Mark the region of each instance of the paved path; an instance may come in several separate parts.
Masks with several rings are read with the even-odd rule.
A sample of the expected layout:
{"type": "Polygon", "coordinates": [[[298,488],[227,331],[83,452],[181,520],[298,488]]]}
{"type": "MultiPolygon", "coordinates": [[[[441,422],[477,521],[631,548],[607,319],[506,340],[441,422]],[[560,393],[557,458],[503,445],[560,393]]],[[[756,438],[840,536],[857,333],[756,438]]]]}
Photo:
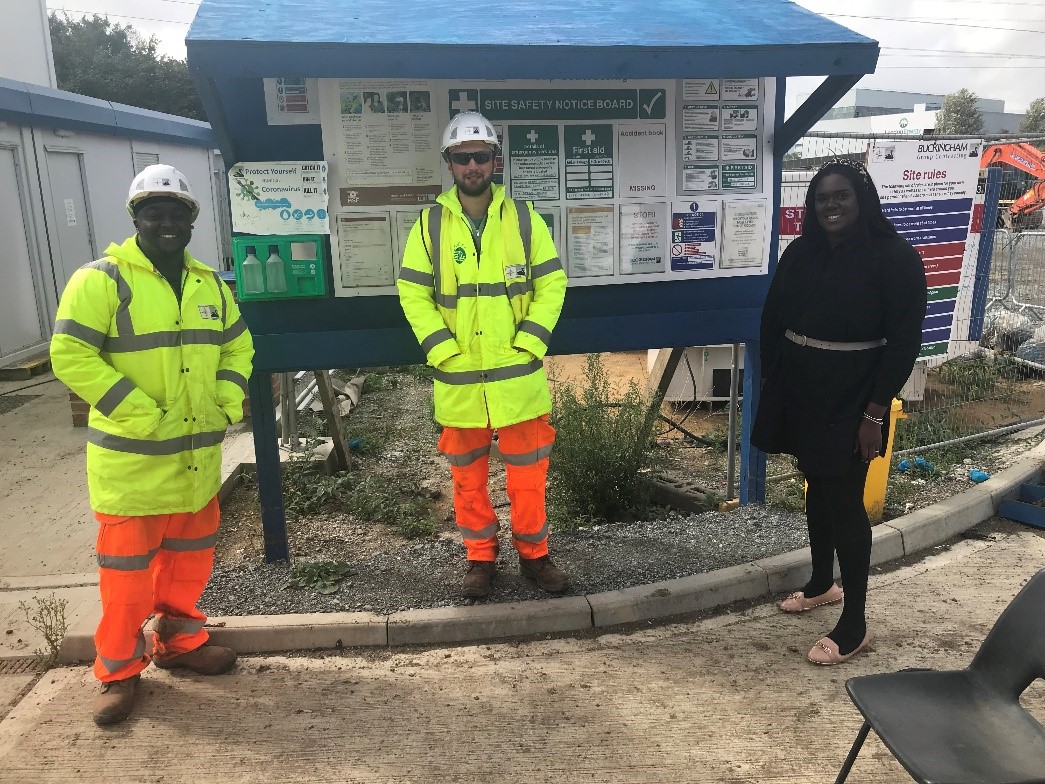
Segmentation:
{"type": "MultiPolygon", "coordinates": [[[[910,566],[872,577],[868,612],[877,641],[874,650],[839,668],[818,668],[804,662],[804,652],[832,623],[835,610],[786,617],[770,603],[695,621],[596,636],[428,649],[352,650],[320,656],[244,658],[232,673],[207,680],[148,669],[138,711],[123,726],[97,729],[88,718],[93,681],[85,666],[50,671],[0,723],[0,782],[300,782],[435,783],[694,782],[775,784],[832,781],[861,722],[842,690],[846,677],[913,666],[964,667],[1003,608],[1031,574],[1045,565],[1045,535],[1002,522],[990,541],[967,540],[910,566]]],[[[893,783],[910,780],[873,736],[852,773],[852,784],[893,783]]],[[[0,677],[0,699],[27,686],[30,675],[0,677]]],[[[1045,690],[1040,682],[1027,699],[1037,716],[1045,721],[1045,690]]]]}
{"type": "MultiPolygon", "coordinates": [[[[84,431],[69,428],[66,395],[58,383],[20,391],[41,396],[0,419],[0,514],[5,524],[0,560],[0,782],[440,782],[719,782],[723,784],[831,781],[860,723],[842,688],[848,676],[912,666],[957,667],[966,665],[998,614],[1029,576],[1045,565],[1045,533],[992,519],[976,528],[989,539],[967,539],[947,548],[933,545],[968,525],[962,518],[984,519],[1003,490],[1000,483],[966,499],[952,499],[945,515],[918,513],[899,520],[885,543],[903,541],[899,552],[930,549],[872,577],[869,610],[876,650],[840,668],[818,669],[803,660],[810,645],[833,624],[836,609],[788,617],[761,600],[672,624],[641,623],[564,638],[440,647],[373,647],[298,656],[243,657],[233,673],[208,680],[148,669],[138,710],[126,724],[106,730],[95,727],[89,715],[95,684],[87,666],[65,667],[37,676],[22,658],[43,642],[25,623],[17,604],[51,592],[67,600],[71,622],[88,623],[98,604],[93,558],[94,525],[87,506],[83,467],[84,431]]],[[[854,782],[905,782],[908,777],[873,738],[850,779],[854,782]]],[[[1045,720],[1045,688],[1039,683],[1026,698],[1037,716],[1045,720]]],[[[782,557],[781,575],[802,567],[803,558],[782,557]]],[[[267,629],[268,647],[287,630],[267,629]]],[[[0,382],[0,393],[19,386],[0,382]]]]}

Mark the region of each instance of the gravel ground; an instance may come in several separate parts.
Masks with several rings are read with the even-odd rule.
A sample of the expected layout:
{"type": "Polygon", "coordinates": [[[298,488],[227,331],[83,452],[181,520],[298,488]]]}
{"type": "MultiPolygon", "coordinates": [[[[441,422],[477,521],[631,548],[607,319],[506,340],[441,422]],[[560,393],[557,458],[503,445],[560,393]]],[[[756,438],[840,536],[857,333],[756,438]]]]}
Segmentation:
{"type": "MultiPolygon", "coordinates": [[[[798,514],[754,506],[727,513],[710,512],[696,515],[669,515],[664,520],[608,524],[551,535],[552,560],[571,574],[572,584],[566,595],[585,595],[701,573],[800,548],[807,543],[804,519],[798,514]]],[[[392,552],[378,552],[355,558],[348,554],[344,559],[356,571],[341,583],[338,592],[325,596],[308,589],[287,588],[290,572],[288,566],[247,563],[217,564],[200,606],[210,615],[232,615],[351,611],[394,612],[403,610],[473,604],[477,601],[457,596],[466,561],[462,545],[448,536],[404,546],[392,552]]],[[[482,602],[510,602],[540,598],[547,595],[518,575],[518,560],[503,530],[498,573],[491,596],[482,602]]],[[[307,542],[296,542],[296,547],[310,549],[307,542]]],[[[323,549],[325,559],[331,557],[329,548],[323,549]]]]}
{"type": "MultiPolygon", "coordinates": [[[[390,612],[476,603],[457,594],[467,561],[450,510],[447,463],[435,452],[436,433],[431,421],[430,382],[406,373],[371,383],[350,416],[351,428],[375,448],[356,457],[356,471],[407,487],[427,499],[438,524],[434,536],[419,540],[404,539],[381,521],[355,519],[345,508],[334,508],[287,523],[292,563],[331,561],[347,564],[352,570],[333,593],[324,595],[311,588],[289,588],[290,567],[263,564],[264,545],[255,486],[240,486],[225,504],[213,576],[199,604],[210,615],[237,615],[353,611],[390,612]]],[[[661,519],[644,522],[625,522],[551,533],[552,559],[570,574],[573,581],[567,595],[591,594],[703,573],[806,547],[807,537],[801,506],[801,478],[770,485],[771,506],[749,506],[726,513],[689,514],[666,511],[661,519]]],[[[967,477],[970,466],[995,472],[1014,462],[1045,436],[1040,430],[1011,436],[992,444],[977,442],[965,448],[966,462],[931,475],[916,472],[892,477],[886,501],[886,520],[946,498],[973,485],[967,477]]],[[[503,465],[491,460],[491,499],[502,519],[498,578],[488,602],[509,602],[547,596],[518,575],[518,562],[510,540],[503,465]]],[[[664,464],[669,476],[695,482],[716,492],[724,492],[724,454],[679,440],[666,440],[664,464]]],[[[772,457],[770,475],[786,472],[791,466],[786,458],[772,457]]],[[[699,423],[705,432],[713,422],[699,423]]],[[[696,416],[686,426],[697,426],[696,416]]]]}

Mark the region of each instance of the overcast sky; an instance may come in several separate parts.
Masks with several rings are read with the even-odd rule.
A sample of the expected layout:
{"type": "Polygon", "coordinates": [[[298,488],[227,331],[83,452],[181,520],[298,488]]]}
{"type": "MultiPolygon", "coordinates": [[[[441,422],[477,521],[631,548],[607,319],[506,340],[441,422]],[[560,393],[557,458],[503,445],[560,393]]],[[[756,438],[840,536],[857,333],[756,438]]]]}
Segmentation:
{"type": "MultiPolygon", "coordinates": [[[[1045,29],[1045,0],[846,0],[800,0],[798,4],[880,42],[882,50],[876,73],[864,78],[859,86],[881,89],[944,94],[966,87],[985,98],[1004,99],[1007,111],[1022,112],[1031,100],[1045,96],[1045,47],[1040,46],[1045,29]]],[[[185,58],[184,38],[200,0],[47,0],[49,9],[77,17],[87,13],[107,14],[113,22],[130,25],[146,36],[154,35],[160,40],[162,53],[179,58],[185,58]]],[[[789,82],[789,109],[822,80],[807,78],[789,82]]]]}

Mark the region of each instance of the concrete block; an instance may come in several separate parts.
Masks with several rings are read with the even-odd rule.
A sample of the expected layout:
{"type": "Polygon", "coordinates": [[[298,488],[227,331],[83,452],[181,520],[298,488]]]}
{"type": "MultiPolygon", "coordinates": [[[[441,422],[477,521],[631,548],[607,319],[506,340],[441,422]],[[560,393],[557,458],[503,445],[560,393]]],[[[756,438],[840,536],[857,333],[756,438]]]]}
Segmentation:
{"type": "Polygon", "coordinates": [[[248,429],[228,433],[222,445],[221,483],[218,494],[219,502],[224,501],[237,485],[239,477],[244,470],[244,465],[249,464],[253,465],[255,461],[254,452],[253,433],[248,429]]]}
{"type": "Polygon", "coordinates": [[[870,563],[872,566],[882,564],[905,556],[903,537],[900,530],[893,526],[892,521],[888,524],[882,523],[872,527],[872,546],[870,563]]]}
{"type": "MultiPolygon", "coordinates": [[[[791,592],[804,586],[811,574],[811,556],[808,547],[759,560],[752,563],[767,572],[771,594],[776,593],[791,592]]],[[[836,556],[833,563],[833,578],[838,579],[841,575],[836,556]]]]}
{"type": "Polygon", "coordinates": [[[439,644],[585,630],[592,628],[591,607],[586,597],[565,597],[555,599],[499,604],[491,604],[404,611],[388,616],[388,644],[392,646],[410,644],[439,644]]]}
{"type": "Polygon", "coordinates": [[[990,493],[996,512],[1002,501],[1014,499],[1018,497],[1020,486],[1025,483],[1035,483],[1040,480],[1042,471],[1042,458],[1028,458],[993,475],[979,486],[990,493]]]}
{"type": "Polygon", "coordinates": [[[216,617],[209,619],[207,629],[214,643],[230,647],[240,653],[264,653],[289,650],[304,650],[383,646],[388,645],[387,616],[364,612],[326,613],[216,617]]]}
{"type": "Polygon", "coordinates": [[[792,591],[802,587],[808,581],[811,570],[810,554],[808,548],[784,553],[774,556],[757,560],[752,563],[766,572],[768,578],[769,592],[773,594],[792,591]]]}
{"type": "Polygon", "coordinates": [[[587,597],[591,605],[594,625],[600,627],[683,614],[711,608],[739,600],[766,596],[770,590],[766,571],[753,564],[743,564],[698,575],[591,595],[587,597]]]}
{"type": "Polygon", "coordinates": [[[990,490],[979,485],[948,499],[890,522],[890,526],[900,531],[903,537],[904,553],[908,555],[917,553],[946,541],[994,515],[994,507],[990,490]]]}
{"type": "Polygon", "coordinates": [[[96,651],[93,636],[101,618],[101,606],[99,602],[93,609],[81,613],[70,624],[59,650],[58,662],[62,664],[73,664],[93,661],[96,655],[96,651]]]}

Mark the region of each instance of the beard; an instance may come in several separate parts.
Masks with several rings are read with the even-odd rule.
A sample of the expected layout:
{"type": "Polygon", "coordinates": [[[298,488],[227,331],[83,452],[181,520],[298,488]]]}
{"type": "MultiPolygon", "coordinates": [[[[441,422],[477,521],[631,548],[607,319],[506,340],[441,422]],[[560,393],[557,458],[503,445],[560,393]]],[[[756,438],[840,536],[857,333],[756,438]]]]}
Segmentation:
{"type": "Polygon", "coordinates": [[[490,187],[493,174],[492,173],[488,176],[482,177],[475,179],[466,179],[463,177],[453,177],[459,192],[471,197],[478,197],[485,193],[490,187]]]}

